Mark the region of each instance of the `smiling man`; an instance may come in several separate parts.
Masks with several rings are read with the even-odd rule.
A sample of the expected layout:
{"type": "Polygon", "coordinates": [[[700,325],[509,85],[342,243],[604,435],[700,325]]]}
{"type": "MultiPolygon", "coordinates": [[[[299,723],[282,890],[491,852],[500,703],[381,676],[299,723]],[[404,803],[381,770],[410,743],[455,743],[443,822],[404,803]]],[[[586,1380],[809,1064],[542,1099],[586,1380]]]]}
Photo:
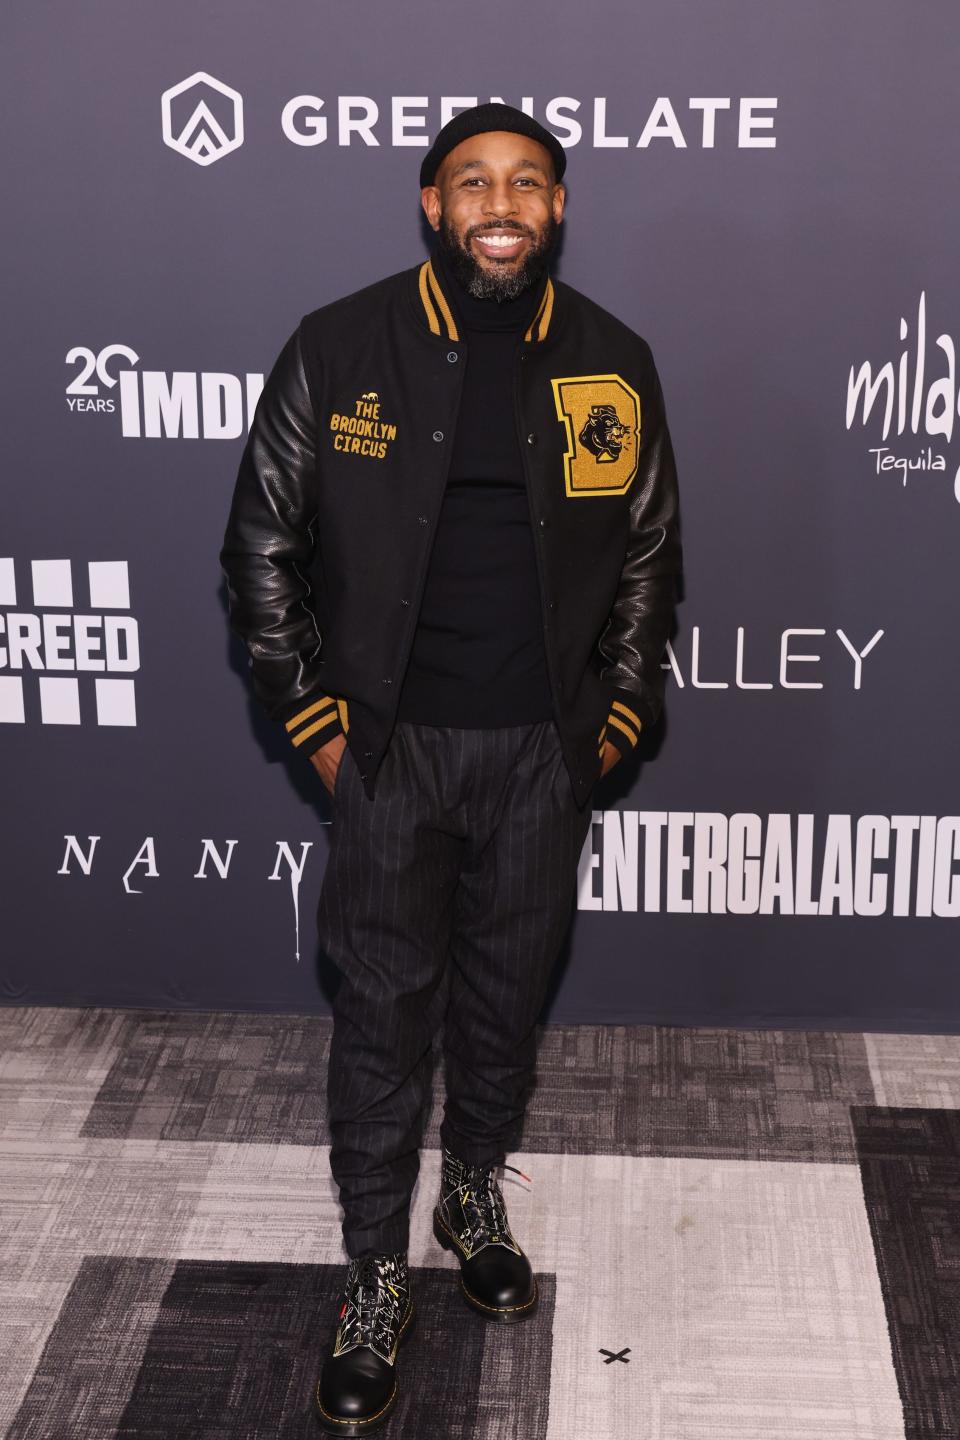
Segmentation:
{"type": "Polygon", "coordinates": [[[543,145],[508,132],[491,132],[466,138],[441,163],[435,183],[423,188],[422,203],[429,222],[438,235],[441,252],[459,283],[475,298],[501,301],[522,296],[542,274],[552,250],[564,209],[565,189],[556,178],[556,166],[543,145]],[[490,191],[501,173],[509,176],[507,196],[491,205],[490,191]]]}
{"type": "Polygon", "coordinates": [[[408,1258],[409,1214],[430,1087],[434,1035],[442,1024],[446,1090],[433,1235],[458,1260],[463,1300],[489,1322],[522,1322],[539,1302],[533,1268],[511,1229],[498,1173],[518,1141],[535,1070],[537,1018],[574,909],[578,860],[589,828],[595,784],[658,718],[681,559],[676,471],[659,380],[648,344],[624,323],[549,273],[565,201],[565,153],[554,137],[525,113],[497,102],[460,113],[442,129],[420,167],[421,204],[437,240],[429,259],[302,317],[267,378],[243,455],[220,559],[227,576],[231,623],[247,646],[254,688],[299,755],[308,757],[332,798],[332,840],[317,913],[321,946],[339,971],[327,1081],[331,1168],[339,1189],[348,1266],[334,1335],[316,1392],[320,1422],[330,1434],[362,1436],[387,1421],[398,1396],[397,1350],[414,1317],[408,1258]]]}

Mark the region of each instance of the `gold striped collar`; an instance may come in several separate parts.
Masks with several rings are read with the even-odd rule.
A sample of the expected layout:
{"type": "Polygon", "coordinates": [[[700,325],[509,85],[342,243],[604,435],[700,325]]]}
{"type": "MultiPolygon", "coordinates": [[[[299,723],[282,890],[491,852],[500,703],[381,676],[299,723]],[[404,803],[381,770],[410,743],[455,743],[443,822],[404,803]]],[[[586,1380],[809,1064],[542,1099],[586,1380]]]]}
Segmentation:
{"type": "MultiPolygon", "coordinates": [[[[430,259],[419,267],[419,293],[427,324],[432,334],[439,336],[445,334],[447,339],[457,341],[461,338],[450,306],[443,292],[430,259]]],[[[547,335],[553,313],[554,291],[552,280],[548,277],[544,292],[536,313],[524,336],[525,340],[543,341],[547,335]]]]}

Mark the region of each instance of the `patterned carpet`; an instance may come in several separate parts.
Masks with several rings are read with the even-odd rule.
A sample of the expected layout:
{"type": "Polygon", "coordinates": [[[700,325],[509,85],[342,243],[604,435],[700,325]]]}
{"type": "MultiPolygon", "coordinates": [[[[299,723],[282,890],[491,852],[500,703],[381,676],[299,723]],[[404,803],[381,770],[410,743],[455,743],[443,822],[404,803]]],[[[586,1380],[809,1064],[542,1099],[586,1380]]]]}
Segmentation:
{"type": "MultiPolygon", "coordinates": [[[[548,1026],[542,1031],[538,1082],[515,1163],[533,1177],[531,1186],[508,1173],[504,1185],[513,1226],[539,1273],[542,1307],[524,1326],[491,1327],[462,1304],[455,1285],[456,1262],[434,1242],[429,1223],[439,1174],[440,1063],[413,1212],[410,1259],[419,1326],[402,1356],[402,1398],[384,1436],[428,1440],[828,1440],[955,1440],[960,1434],[960,1038],[659,1027],[548,1026]]],[[[329,1172],[322,1091],[331,1026],[326,1017],[0,1008],[0,1435],[9,1440],[172,1440],[274,1440],[317,1435],[311,1393],[336,1317],[344,1271],[339,1208],[329,1172]]]]}

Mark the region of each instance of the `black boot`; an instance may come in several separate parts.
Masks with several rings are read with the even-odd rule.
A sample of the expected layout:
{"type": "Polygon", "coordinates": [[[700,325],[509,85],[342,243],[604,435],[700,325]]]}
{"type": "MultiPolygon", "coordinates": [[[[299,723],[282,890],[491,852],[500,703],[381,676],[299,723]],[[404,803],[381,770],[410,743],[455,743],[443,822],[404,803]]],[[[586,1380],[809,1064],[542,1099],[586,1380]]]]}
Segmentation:
{"type": "MultiPolygon", "coordinates": [[[[440,1195],[433,1217],[434,1234],[439,1243],[459,1256],[462,1292],[468,1304],[487,1319],[504,1323],[519,1321],[533,1313],[538,1301],[536,1282],[529,1261],[510,1231],[503,1194],[495,1173],[497,1167],[469,1166],[443,1147],[440,1195]]],[[[503,1167],[523,1174],[512,1165],[503,1167]]]]}
{"type": "Polygon", "coordinates": [[[408,1332],[413,1319],[406,1253],[373,1254],[349,1260],[346,1285],[332,1352],[326,1358],[315,1394],[322,1428],[329,1434],[352,1437],[366,1435],[386,1422],[394,1406],[398,1389],[395,1362],[398,1345],[408,1332]]]}

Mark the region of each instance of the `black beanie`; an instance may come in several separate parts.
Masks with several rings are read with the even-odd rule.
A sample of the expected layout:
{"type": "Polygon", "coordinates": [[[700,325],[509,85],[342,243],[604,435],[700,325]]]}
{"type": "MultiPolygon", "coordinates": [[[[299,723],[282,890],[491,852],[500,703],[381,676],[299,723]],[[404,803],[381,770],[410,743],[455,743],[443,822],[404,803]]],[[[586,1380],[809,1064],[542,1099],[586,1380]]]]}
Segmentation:
{"type": "Polygon", "coordinates": [[[515,107],[500,102],[491,102],[472,107],[455,115],[441,128],[423,161],[420,171],[420,188],[434,183],[436,173],[444,157],[462,141],[477,134],[494,131],[507,131],[527,136],[541,143],[552,155],[557,181],[562,178],[566,165],[565,151],[556,138],[537,121],[515,107]]]}

